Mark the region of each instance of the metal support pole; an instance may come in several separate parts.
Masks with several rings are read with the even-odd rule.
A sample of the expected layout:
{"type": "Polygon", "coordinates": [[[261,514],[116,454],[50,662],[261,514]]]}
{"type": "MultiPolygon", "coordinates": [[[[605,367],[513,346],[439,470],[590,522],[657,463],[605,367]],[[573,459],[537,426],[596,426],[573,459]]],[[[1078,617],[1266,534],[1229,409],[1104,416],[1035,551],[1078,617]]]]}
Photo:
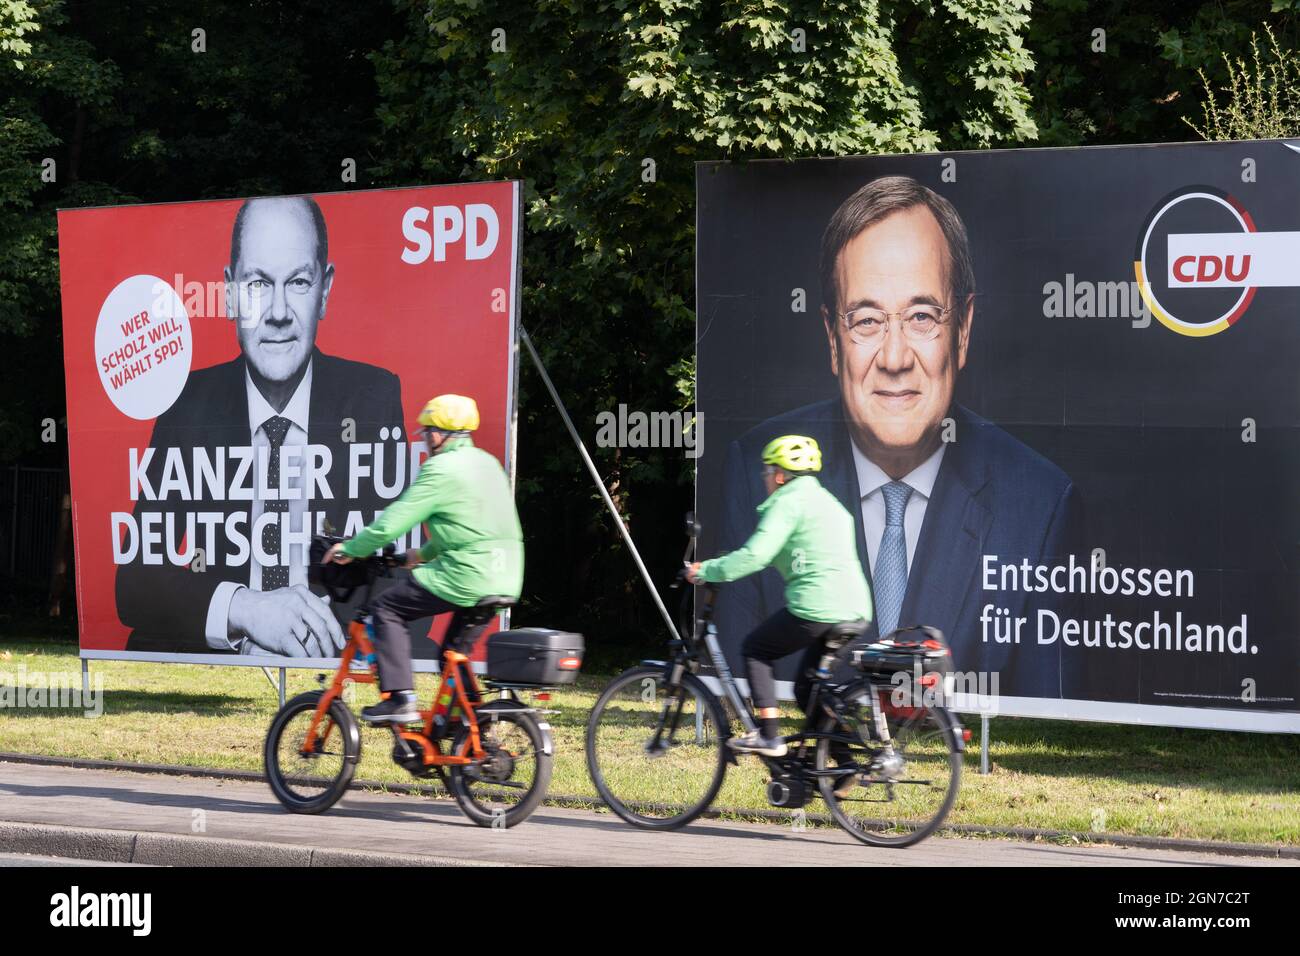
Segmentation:
{"type": "Polygon", "coordinates": [[[578,450],[581,457],[632,555],[633,559],[672,638],[679,638],[673,619],[667,610],[614,503],[566,409],[524,327],[519,325],[521,338],[531,357],[578,450]]]}
{"type": "Polygon", "coordinates": [[[279,705],[282,709],[285,704],[286,695],[287,673],[287,669],[282,666],[279,670],[279,682],[278,689],[279,705]]]}
{"type": "MultiPolygon", "coordinates": [[[[270,668],[264,666],[260,667],[264,674],[264,675],[273,688],[279,690],[275,677],[273,676],[270,668]]],[[[283,701],[283,695],[280,694],[282,704],[283,701]]]]}
{"type": "Polygon", "coordinates": [[[89,697],[89,672],[88,659],[82,658],[81,663],[82,689],[83,701],[89,697]]]}
{"type": "Polygon", "coordinates": [[[990,738],[990,720],[989,715],[981,715],[980,772],[981,776],[990,774],[990,760],[989,756],[990,738]]]}

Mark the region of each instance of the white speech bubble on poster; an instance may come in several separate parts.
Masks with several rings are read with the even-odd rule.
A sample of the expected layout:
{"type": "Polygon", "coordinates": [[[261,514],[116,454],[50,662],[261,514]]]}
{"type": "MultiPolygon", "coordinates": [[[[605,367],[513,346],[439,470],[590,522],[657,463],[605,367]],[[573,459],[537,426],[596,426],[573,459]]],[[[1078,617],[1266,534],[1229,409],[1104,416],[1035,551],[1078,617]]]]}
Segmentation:
{"type": "Polygon", "coordinates": [[[99,312],[95,335],[96,363],[102,385],[111,401],[124,414],[136,420],[151,420],[163,413],[174,403],[184,386],[191,368],[192,344],[190,322],[183,302],[170,284],[154,275],[139,274],[123,280],[107,296],[99,312]]]}

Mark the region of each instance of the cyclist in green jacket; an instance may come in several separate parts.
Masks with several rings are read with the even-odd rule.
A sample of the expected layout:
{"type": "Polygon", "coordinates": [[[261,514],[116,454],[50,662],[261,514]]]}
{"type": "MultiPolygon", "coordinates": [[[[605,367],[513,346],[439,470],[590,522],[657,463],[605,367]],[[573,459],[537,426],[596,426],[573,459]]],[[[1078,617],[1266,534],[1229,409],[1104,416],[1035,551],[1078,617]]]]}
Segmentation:
{"type": "Polygon", "coordinates": [[[473,398],[447,394],[431,399],[419,417],[429,455],[414,482],[374,522],[351,539],[333,546],[324,560],[342,563],[371,554],[423,522],[428,540],[422,548],[408,551],[407,566],[415,568],[410,579],[386,591],[370,605],[381,688],[389,697],[361,713],[371,724],[410,723],[419,719],[415,695],[408,621],[454,611],[446,639],[450,648],[467,654],[484,627],[464,627],[463,613],[486,595],[519,596],[524,572],[522,533],[507,475],[492,455],[475,447],[469,433],[479,426],[479,414],[473,398]]]}
{"type": "Polygon", "coordinates": [[[728,740],[733,749],[773,756],[785,755],[786,746],[780,735],[773,669],[774,662],[801,649],[806,652],[800,667],[801,675],[816,663],[824,638],[834,624],[856,620],[871,621],[873,604],[857,552],[854,519],[835,497],[822,486],[814,474],[821,470],[821,454],[815,439],[790,435],[774,439],[763,449],[764,478],[768,497],[757,509],[761,519],[753,536],[740,548],[724,556],[691,565],[687,577],[692,583],[733,581],[773,565],[784,578],[787,607],[770,617],[747,636],[742,649],[756,716],[760,719],[760,729],[728,740]]]}

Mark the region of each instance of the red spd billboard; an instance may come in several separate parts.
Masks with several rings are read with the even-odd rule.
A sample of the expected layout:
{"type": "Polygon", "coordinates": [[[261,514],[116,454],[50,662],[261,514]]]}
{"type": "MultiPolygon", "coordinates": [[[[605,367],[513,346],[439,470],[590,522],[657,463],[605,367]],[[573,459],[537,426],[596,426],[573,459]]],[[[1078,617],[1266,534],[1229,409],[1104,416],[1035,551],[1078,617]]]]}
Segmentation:
{"type": "MultiPolygon", "coordinates": [[[[349,536],[374,519],[411,482],[426,454],[414,418],[432,395],[451,391],[475,397],[483,420],[473,439],[511,468],[519,229],[519,184],[507,182],[254,199],[66,210],[58,213],[71,478],[82,655],[237,663],[288,663],[283,635],[241,615],[240,591],[272,592],[302,615],[343,612],[307,583],[307,554],[312,534],[330,528],[349,536]]],[[[439,637],[446,621],[414,624],[422,636],[439,637]]],[[[416,547],[424,540],[418,526],[396,546],[416,547]]],[[[433,641],[416,641],[417,657],[436,657],[433,641]]]]}

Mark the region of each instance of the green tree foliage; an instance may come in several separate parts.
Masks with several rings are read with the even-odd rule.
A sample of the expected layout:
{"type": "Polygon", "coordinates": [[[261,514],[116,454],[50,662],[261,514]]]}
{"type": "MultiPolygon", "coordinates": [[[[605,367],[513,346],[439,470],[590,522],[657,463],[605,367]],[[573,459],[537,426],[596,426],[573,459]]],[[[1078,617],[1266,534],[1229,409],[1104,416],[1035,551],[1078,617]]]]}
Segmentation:
{"type": "MultiPolygon", "coordinates": [[[[647,411],[690,408],[693,397],[694,174],[699,161],[1012,146],[1166,141],[1187,138],[1186,117],[1200,117],[1201,72],[1213,91],[1231,85],[1229,63],[1250,55],[1251,37],[1268,23],[1284,52],[1296,49],[1296,0],[720,0],[405,0],[360,4],[345,0],[0,0],[0,343],[10,374],[0,375],[0,459],[54,464],[65,460],[63,445],[40,444],[40,420],[64,417],[55,208],[511,177],[525,181],[524,317],[580,427],[593,438],[596,415],[621,404],[647,411]],[[342,159],[354,158],[362,175],[355,187],[339,180],[342,159]],[[206,52],[195,52],[195,29],[202,29],[206,52]],[[41,176],[54,160],[54,182],[41,176]]],[[[540,385],[523,362],[519,473],[530,552],[528,588],[541,617],[607,635],[658,633],[659,624],[540,385]]],[[[680,516],[691,504],[690,463],[679,451],[592,449],[656,574],[663,577],[680,551],[680,516]]]]}
{"type": "Polygon", "coordinates": [[[1281,48],[1273,31],[1265,24],[1265,46],[1261,51],[1259,35],[1252,36],[1250,57],[1231,58],[1224,53],[1223,62],[1227,78],[1226,85],[1217,90],[1204,71],[1198,71],[1204,88],[1203,121],[1200,126],[1188,119],[1187,124],[1206,140],[1231,140],[1291,137],[1300,132],[1300,55],[1281,48]]]}
{"type": "MultiPolygon", "coordinates": [[[[693,371],[694,179],[696,161],[926,150],[1019,142],[1035,135],[1024,77],[1032,65],[1020,39],[1028,21],[1026,0],[947,0],[941,3],[819,2],[510,2],[437,1],[400,3],[410,28],[375,56],[384,133],[375,174],[390,183],[514,177],[526,182],[523,318],[589,441],[598,413],[618,407],[664,411],[688,402],[693,371]]],[[[532,543],[528,591],[573,624],[610,631],[659,628],[596,495],[542,389],[526,370],[522,380],[520,467],[524,523],[532,543]]],[[[679,451],[593,448],[607,483],[661,578],[681,549],[680,518],[691,502],[691,462],[679,451]]]]}
{"type": "Polygon", "coordinates": [[[362,168],[378,128],[373,70],[365,56],[390,38],[397,23],[351,3],[332,3],[326,12],[307,0],[232,5],[219,0],[100,2],[0,0],[0,301],[0,343],[9,373],[0,376],[0,459],[56,465],[67,461],[64,443],[41,443],[41,421],[65,417],[55,209],[136,201],[159,201],[342,189],[340,162],[352,156],[362,168]],[[195,29],[203,29],[206,52],[195,52],[195,29]]]}
{"type": "Polygon", "coordinates": [[[10,62],[15,69],[23,70],[25,57],[31,53],[31,43],[25,36],[39,29],[39,24],[35,18],[36,12],[33,6],[23,0],[3,0],[0,4],[0,54],[11,58],[10,62]]]}
{"type": "Polygon", "coordinates": [[[1056,146],[1183,141],[1189,137],[1185,117],[1199,113],[1202,72],[1215,86],[1226,80],[1223,56],[1239,57],[1248,54],[1252,37],[1261,24],[1271,24],[1285,48],[1294,48],[1298,40],[1296,14],[1300,4],[1289,0],[1218,0],[1203,2],[1183,0],[1035,0],[1027,45],[1037,64],[1032,83],[1034,119],[1040,131],[1040,144],[1056,146]]]}
{"type": "Polygon", "coordinates": [[[0,377],[0,459],[34,451],[44,418],[63,419],[57,244],[54,211],[60,195],[69,204],[94,200],[104,193],[81,187],[61,148],[58,114],[74,103],[102,104],[118,80],[115,70],[95,60],[84,41],[61,33],[68,20],[60,2],[0,3],[0,47],[7,55],[0,60],[0,101],[5,105],[0,122],[0,332],[8,373],[0,377]],[[67,185],[62,191],[57,186],[61,173],[67,185]]]}

